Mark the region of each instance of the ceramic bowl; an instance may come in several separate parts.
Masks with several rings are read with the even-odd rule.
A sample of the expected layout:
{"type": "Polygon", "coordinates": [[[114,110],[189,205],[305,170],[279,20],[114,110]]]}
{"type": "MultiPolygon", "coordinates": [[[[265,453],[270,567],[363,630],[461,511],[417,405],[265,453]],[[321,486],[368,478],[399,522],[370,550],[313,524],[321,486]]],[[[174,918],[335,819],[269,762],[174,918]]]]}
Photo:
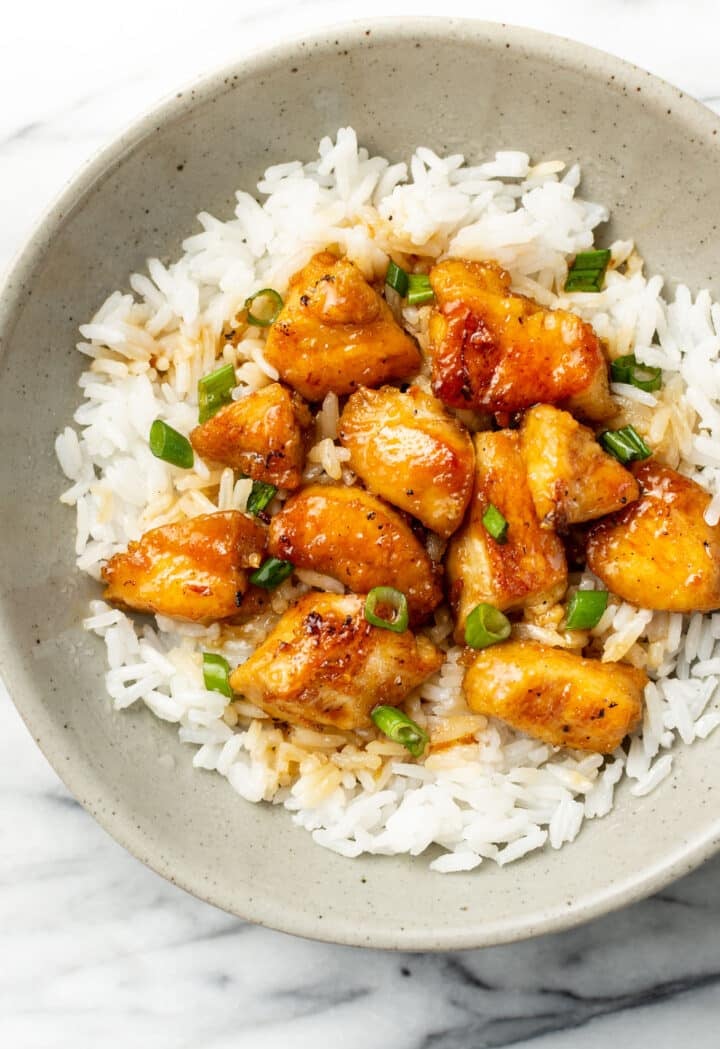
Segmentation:
{"type": "Polygon", "coordinates": [[[236,187],[251,189],[267,164],[313,154],[320,137],[350,123],[369,150],[404,158],[420,143],[473,158],[512,148],[583,163],[585,194],[612,207],[612,229],[603,235],[635,238],[651,270],[720,292],[713,225],[720,211],[718,120],[708,110],[648,74],[584,46],[517,28],[464,21],[406,19],[347,27],[273,49],[204,79],[148,115],[89,164],[41,223],[10,276],[0,307],[0,662],[8,688],[34,737],[69,789],[115,838],[154,870],[193,893],[246,919],[301,935],[352,944],[411,949],[440,949],[488,945],[563,928],[644,896],[703,861],[719,843],[720,738],[678,748],[672,775],[648,798],[635,798],[622,786],[611,816],[587,824],[572,847],[534,854],[502,870],[488,863],[473,873],[444,876],[429,872],[426,857],[344,859],[316,846],[283,809],[243,802],[221,776],[195,771],[174,729],[142,709],[115,714],[103,689],[103,643],[84,634],[79,624],[97,587],[74,569],[74,516],[56,500],[65,485],[53,455],[53,441],[78,402],[77,326],[150,255],[174,256],[200,209],[230,216],[236,187]]]}

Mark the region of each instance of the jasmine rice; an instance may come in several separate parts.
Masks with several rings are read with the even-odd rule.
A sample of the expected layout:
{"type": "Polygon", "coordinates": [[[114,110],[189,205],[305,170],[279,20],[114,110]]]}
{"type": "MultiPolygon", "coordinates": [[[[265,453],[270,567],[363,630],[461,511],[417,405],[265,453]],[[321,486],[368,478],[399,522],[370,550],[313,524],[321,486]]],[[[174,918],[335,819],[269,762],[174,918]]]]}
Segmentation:
{"type": "MultiPolygon", "coordinates": [[[[238,191],[234,216],[224,222],[204,211],[175,263],[148,260],[146,273],[130,276],[129,291],[114,291],[80,332],[87,367],[79,379],[83,400],[55,445],[60,466],[71,483],[60,499],[75,510],[77,567],[99,581],[103,563],[151,528],[220,510],[246,510],[253,482],[195,457],[192,470],[182,470],[152,456],[147,435],[157,417],[186,437],[198,421],[197,381],[224,362],[234,367],[238,400],[279,378],[264,356],[264,329],[247,330],[235,345],[221,337],[249,296],[268,286],[284,294],[291,276],[329,244],[355,264],[369,281],[383,280],[391,253],[497,261],[511,273],[513,289],[547,307],[569,309],[591,324],[612,358],[634,352],[639,362],[663,369],[663,386],[652,394],[622,382],[610,387],[623,419],[647,441],[661,461],[702,484],[712,497],[705,519],[714,526],[720,517],[720,308],[704,290],[695,297],[682,285],[665,300],[660,276],[647,276],[632,241],[615,241],[603,291],[564,293],[569,263],[577,253],[593,247],[595,229],[608,219],[607,208],[579,197],[580,168],[510,150],[470,166],[460,154],[442,158],[423,146],[405,163],[369,155],[349,127],[320,142],[317,159],[270,166],[253,195],[238,191]]],[[[716,694],[720,670],[720,613],[684,615],[636,608],[612,596],[592,635],[604,661],[626,661],[649,674],[642,727],[610,756],[551,747],[470,710],[462,693],[461,649],[452,643],[452,616],[443,604],[423,631],[447,653],[442,669],[409,697],[404,709],[434,741],[427,758],[414,762],[404,747],[372,732],[353,733],[279,725],[241,696],[232,700],[203,686],[202,652],[222,653],[232,667],[245,661],[291,604],[311,589],[342,593],[343,587],[332,577],[302,568],[269,595],[268,606],[241,630],[179,622],[159,615],[145,624],[99,600],[92,601],[83,625],[104,640],[107,654],[106,690],[117,711],[142,702],[160,719],[175,723],[196,767],[221,774],[245,801],[281,804],[318,844],[351,858],[364,853],[417,855],[434,845],[430,867],[439,872],[471,870],[487,859],[503,865],[543,847],[558,848],[576,838],[585,820],[607,815],[622,779],[639,799],[671,776],[675,749],[707,737],[720,723],[716,694]]],[[[305,479],[324,484],[353,484],[349,452],[337,441],[339,398],[328,393],[315,419],[316,438],[307,456],[305,479]]],[[[513,637],[576,650],[589,639],[554,620],[528,617],[513,625],[513,637]]],[[[427,352],[429,306],[407,306],[390,290],[386,297],[397,318],[427,352]]],[[[571,586],[595,589],[599,583],[587,572],[571,576],[571,586]]],[[[439,558],[444,543],[430,534],[430,554],[439,558]]],[[[268,511],[276,512],[288,494],[280,489],[268,511]]]]}

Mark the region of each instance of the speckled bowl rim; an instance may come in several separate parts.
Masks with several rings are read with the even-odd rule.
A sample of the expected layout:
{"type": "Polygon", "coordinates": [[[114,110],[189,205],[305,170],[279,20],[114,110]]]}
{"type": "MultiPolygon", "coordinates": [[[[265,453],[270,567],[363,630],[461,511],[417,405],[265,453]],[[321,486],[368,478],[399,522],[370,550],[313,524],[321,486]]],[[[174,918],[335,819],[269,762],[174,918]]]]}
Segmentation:
{"type": "MultiPolygon", "coordinates": [[[[558,68],[589,70],[638,91],[652,89],[689,126],[706,135],[718,135],[720,119],[705,106],[657,76],[612,55],[573,40],[523,27],[472,19],[391,17],[343,22],[307,35],[287,37],[280,43],[196,78],[153,106],[110,143],[89,159],[42,215],[8,270],[0,293],[0,333],[10,333],[27,274],[31,274],[67,217],[82,198],[108,175],[160,122],[177,117],[223,90],[232,74],[263,76],[281,63],[298,61],[298,46],[315,50],[357,46],[371,34],[374,40],[474,37],[510,43],[542,58],[550,52],[558,68]]],[[[694,869],[720,849],[720,818],[708,824],[706,831],[693,842],[680,845],[661,861],[611,886],[571,901],[562,901],[522,920],[486,918],[482,924],[448,934],[393,930],[385,937],[374,937],[371,942],[349,922],[337,917],[320,930],[313,916],[256,893],[238,909],[238,901],[219,891],[204,890],[157,855],[148,855],[146,844],[129,821],[85,799],[103,794],[84,766],[63,760],[62,746],[46,728],[40,705],[37,712],[26,709],[22,697],[8,692],[37,745],[65,785],[115,840],[154,871],[198,898],[254,923],[307,938],[342,944],[402,950],[435,950],[468,949],[511,942],[567,929],[646,897],[694,869]]],[[[0,665],[0,674],[7,683],[11,673],[0,665]]]]}

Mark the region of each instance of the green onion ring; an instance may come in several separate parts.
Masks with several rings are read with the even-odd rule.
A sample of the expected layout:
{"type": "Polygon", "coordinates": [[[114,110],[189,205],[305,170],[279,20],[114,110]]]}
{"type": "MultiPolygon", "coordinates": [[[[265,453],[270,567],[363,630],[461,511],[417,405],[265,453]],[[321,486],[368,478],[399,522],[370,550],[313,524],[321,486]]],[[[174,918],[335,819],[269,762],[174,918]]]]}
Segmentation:
{"type": "Polygon", "coordinates": [[[428,735],[411,719],[402,711],[395,707],[384,705],[380,705],[371,712],[371,717],[378,729],[394,742],[399,743],[405,747],[413,757],[421,757],[429,740],[428,735]]]}
{"type": "Polygon", "coordinates": [[[607,591],[597,590],[578,590],[572,596],[567,606],[565,624],[565,628],[569,630],[583,630],[595,628],[602,617],[607,607],[609,595],[607,591]]]}
{"type": "Polygon", "coordinates": [[[164,420],[156,419],[151,426],[149,437],[150,450],[154,456],[173,465],[183,469],[191,469],[194,463],[194,455],[192,447],[188,439],[170,426],[164,420]]]}
{"type": "Polygon", "coordinates": [[[490,604],[480,603],[468,615],[465,626],[465,642],[474,649],[482,649],[506,640],[511,635],[511,623],[502,612],[490,604]]]}
{"type": "Polygon", "coordinates": [[[407,629],[409,620],[408,604],[405,595],[400,591],[390,586],[380,586],[372,589],[368,594],[366,598],[364,614],[367,621],[373,626],[401,633],[407,629]],[[387,619],[375,613],[378,605],[389,606],[392,610],[392,619],[387,619]]]}
{"type": "Polygon", "coordinates": [[[220,693],[231,699],[233,694],[229,682],[230,667],[228,662],[222,655],[209,652],[203,652],[203,678],[206,689],[220,693]]]}
{"type": "Polygon", "coordinates": [[[260,290],[245,300],[245,308],[247,312],[247,323],[259,327],[269,327],[276,321],[283,307],[283,299],[277,291],[271,288],[266,288],[260,290]],[[270,299],[273,304],[273,309],[270,316],[266,318],[261,317],[252,312],[253,304],[258,300],[263,298],[270,299]]]}

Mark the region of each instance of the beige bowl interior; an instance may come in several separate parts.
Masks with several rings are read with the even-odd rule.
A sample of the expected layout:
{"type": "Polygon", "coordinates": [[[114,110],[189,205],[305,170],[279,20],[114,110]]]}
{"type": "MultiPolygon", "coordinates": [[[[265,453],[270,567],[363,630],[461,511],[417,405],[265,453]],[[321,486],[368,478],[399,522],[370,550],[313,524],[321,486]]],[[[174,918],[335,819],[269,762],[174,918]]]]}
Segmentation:
{"type": "Polygon", "coordinates": [[[102,685],[104,647],[80,630],[88,599],[98,588],[75,571],[73,514],[56,500],[65,483],[53,456],[53,441],[78,402],[77,326],[151,254],[172,258],[201,208],[228,217],[235,188],[251,189],[267,164],[312,155],[321,136],[351,123],[367,148],[400,160],[420,143],[477,158],[504,147],[526,149],[536,158],[558,157],[583,163],[585,194],[611,205],[614,225],[602,237],[635,237],[651,268],[697,288],[715,284],[714,224],[720,211],[718,122],[709,112],[651,76],[585,47],[520,29],[469,22],[403,20],[344,28],[304,43],[290,44],[209,78],[153,113],[98,158],[67,191],[29,243],[5,290],[0,311],[0,486],[0,661],[7,684],[30,730],[68,787],[111,834],[152,868],[201,897],[246,918],[298,934],[356,944],[427,949],[486,945],[560,928],[638,898],[697,864],[718,845],[719,741],[712,739],[678,751],[672,776],[651,797],[636,799],[622,788],[609,818],[586,825],[576,843],[560,852],[543,851],[501,871],[489,863],[471,874],[433,875],[425,858],[364,858],[349,862],[316,846],[282,809],[247,804],[217,775],[192,770],[190,749],[179,744],[175,729],[142,710],[114,714],[102,685]]]}

